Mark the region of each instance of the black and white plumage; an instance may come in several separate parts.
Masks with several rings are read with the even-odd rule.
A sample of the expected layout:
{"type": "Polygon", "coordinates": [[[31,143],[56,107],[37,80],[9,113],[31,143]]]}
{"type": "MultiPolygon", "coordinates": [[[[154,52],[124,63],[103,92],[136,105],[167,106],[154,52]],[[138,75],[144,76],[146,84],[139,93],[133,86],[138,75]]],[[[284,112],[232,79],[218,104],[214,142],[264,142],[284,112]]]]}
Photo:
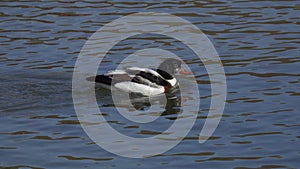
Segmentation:
{"type": "Polygon", "coordinates": [[[146,96],[152,96],[160,94],[166,92],[177,85],[177,81],[174,75],[178,72],[182,74],[188,74],[192,73],[181,68],[181,61],[174,59],[167,59],[159,65],[156,71],[148,68],[133,67],[129,67],[123,70],[117,70],[109,72],[103,75],[97,75],[94,79],[94,81],[104,87],[109,88],[115,88],[122,91],[132,93],[139,93],[146,96]]]}

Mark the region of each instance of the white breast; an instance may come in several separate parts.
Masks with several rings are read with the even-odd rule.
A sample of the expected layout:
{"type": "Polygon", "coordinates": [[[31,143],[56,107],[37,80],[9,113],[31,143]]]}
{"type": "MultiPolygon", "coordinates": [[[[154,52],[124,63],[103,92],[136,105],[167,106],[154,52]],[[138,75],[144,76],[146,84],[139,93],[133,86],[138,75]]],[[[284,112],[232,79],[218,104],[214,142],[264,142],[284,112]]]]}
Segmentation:
{"type": "Polygon", "coordinates": [[[166,80],[172,85],[170,86],[175,86],[177,82],[176,78],[174,78],[170,80],[166,80]]]}

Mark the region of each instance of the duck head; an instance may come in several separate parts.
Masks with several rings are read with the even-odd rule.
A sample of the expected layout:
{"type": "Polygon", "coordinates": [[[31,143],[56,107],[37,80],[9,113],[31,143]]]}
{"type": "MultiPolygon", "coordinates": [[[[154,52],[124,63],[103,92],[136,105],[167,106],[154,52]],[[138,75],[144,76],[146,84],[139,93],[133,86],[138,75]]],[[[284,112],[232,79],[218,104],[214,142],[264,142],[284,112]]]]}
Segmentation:
{"type": "Polygon", "coordinates": [[[165,61],[161,63],[157,70],[157,72],[163,76],[164,78],[168,79],[172,79],[173,77],[176,73],[185,74],[191,74],[193,73],[182,68],[181,67],[182,62],[181,61],[176,59],[170,58],[171,59],[166,59],[165,61]]]}

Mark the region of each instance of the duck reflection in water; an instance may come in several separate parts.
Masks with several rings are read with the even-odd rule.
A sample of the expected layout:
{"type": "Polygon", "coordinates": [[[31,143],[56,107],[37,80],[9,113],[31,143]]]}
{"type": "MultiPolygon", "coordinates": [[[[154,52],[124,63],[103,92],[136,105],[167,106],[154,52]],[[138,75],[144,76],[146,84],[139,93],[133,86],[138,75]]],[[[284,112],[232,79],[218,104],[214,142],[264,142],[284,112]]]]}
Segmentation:
{"type": "MultiPolygon", "coordinates": [[[[132,113],[138,111],[140,114],[147,115],[163,116],[180,114],[182,110],[181,109],[181,99],[180,92],[179,88],[176,88],[169,92],[160,95],[148,97],[135,93],[129,93],[129,97],[128,98],[130,99],[123,99],[117,100],[113,99],[111,94],[110,91],[102,88],[101,88],[97,90],[96,91],[96,95],[99,106],[105,108],[118,108],[125,109],[129,112],[127,113],[132,113]],[[152,111],[148,111],[152,105],[156,107],[153,109],[157,112],[152,111]]],[[[117,96],[116,96],[113,98],[122,98],[117,96]]],[[[128,96],[128,93],[124,93],[122,94],[127,94],[128,96]]]]}
{"type": "MultiPolygon", "coordinates": [[[[181,98],[179,88],[178,90],[177,88],[170,92],[164,94],[166,96],[162,95],[155,98],[151,98],[152,99],[152,102],[154,102],[162,107],[164,107],[164,111],[159,115],[163,116],[175,114],[180,114],[181,112],[181,98]],[[165,98],[166,100],[166,101],[164,100],[165,98]]],[[[137,95],[133,93],[129,95],[130,97],[131,103],[137,111],[138,110],[143,111],[148,110],[151,105],[150,99],[149,97],[147,97],[143,99],[139,99],[139,96],[135,96],[137,95]]]]}

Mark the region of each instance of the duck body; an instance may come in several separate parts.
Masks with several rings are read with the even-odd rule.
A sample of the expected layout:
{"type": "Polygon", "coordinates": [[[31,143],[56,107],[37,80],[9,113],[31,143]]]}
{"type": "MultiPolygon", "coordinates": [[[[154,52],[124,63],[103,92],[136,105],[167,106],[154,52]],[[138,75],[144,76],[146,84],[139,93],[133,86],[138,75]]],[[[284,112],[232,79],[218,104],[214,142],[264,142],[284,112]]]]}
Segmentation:
{"type": "Polygon", "coordinates": [[[145,96],[153,96],[161,94],[167,92],[173,88],[177,85],[177,81],[173,74],[177,73],[181,68],[181,61],[174,59],[167,59],[160,65],[156,71],[148,68],[134,67],[129,67],[123,70],[118,70],[112,71],[102,75],[97,75],[94,79],[97,85],[110,89],[116,89],[124,92],[133,93],[137,93],[141,94],[145,96]]]}

